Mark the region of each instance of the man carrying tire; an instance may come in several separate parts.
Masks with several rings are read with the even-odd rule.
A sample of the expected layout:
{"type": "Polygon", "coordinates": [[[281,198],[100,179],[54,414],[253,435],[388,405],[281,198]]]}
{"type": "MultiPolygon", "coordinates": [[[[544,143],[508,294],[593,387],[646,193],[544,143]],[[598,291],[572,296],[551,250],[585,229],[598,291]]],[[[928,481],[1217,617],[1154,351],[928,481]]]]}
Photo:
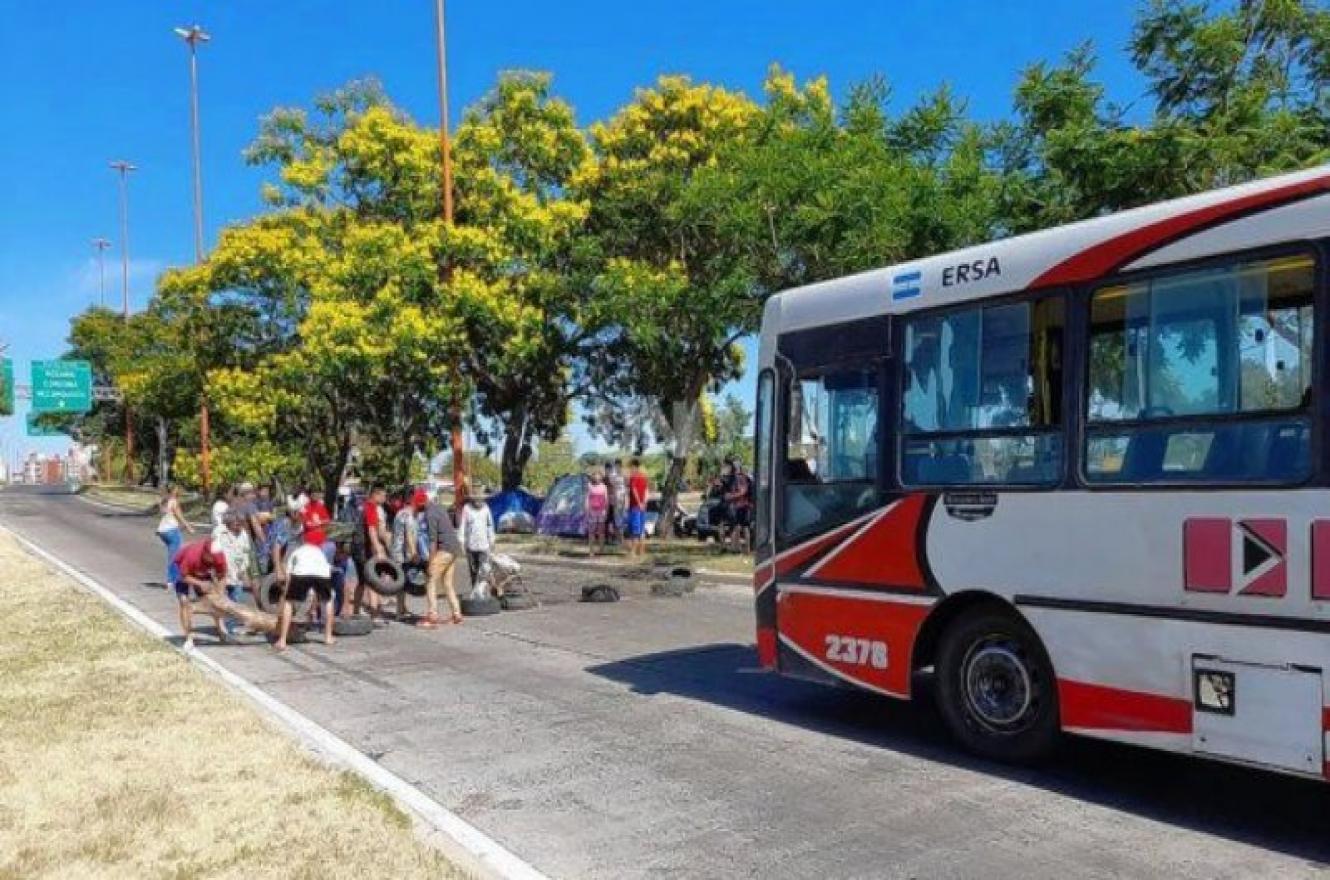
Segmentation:
{"type": "Polygon", "coordinates": [[[437,498],[426,506],[427,532],[428,577],[426,589],[427,614],[416,624],[422,628],[431,629],[437,628],[441,622],[438,613],[438,594],[440,586],[444,587],[451,614],[451,623],[462,624],[463,618],[454,583],[456,559],[462,554],[462,547],[457,535],[450,515],[445,505],[437,498]]]}
{"type": "Polygon", "coordinates": [[[366,607],[371,617],[382,621],[380,597],[369,587],[369,561],[387,558],[387,549],[391,539],[383,505],[386,498],[386,492],[382,484],[375,484],[371,488],[361,509],[352,543],[352,558],[356,568],[357,582],[353,596],[353,614],[361,613],[362,605],[366,607]]]}

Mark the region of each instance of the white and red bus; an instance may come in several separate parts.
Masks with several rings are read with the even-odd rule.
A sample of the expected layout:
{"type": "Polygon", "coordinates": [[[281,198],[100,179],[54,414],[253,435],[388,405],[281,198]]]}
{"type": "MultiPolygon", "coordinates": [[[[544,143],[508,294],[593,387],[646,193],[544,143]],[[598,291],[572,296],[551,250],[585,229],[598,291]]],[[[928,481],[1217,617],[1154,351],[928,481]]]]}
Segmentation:
{"type": "Polygon", "coordinates": [[[768,301],[761,331],[756,426],[756,639],[764,667],[908,699],[916,672],[933,670],[940,711],[963,745],[993,758],[1026,759],[1047,750],[1062,730],[1319,777],[1330,776],[1330,383],[1325,316],[1330,315],[1330,168],[1319,167],[783,292],[768,301]]]}

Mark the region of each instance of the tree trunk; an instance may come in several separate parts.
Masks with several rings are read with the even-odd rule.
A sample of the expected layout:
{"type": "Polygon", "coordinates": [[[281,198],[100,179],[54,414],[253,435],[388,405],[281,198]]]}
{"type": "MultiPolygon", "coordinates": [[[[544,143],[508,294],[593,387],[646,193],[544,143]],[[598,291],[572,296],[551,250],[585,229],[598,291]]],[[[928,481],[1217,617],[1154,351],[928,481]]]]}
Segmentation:
{"type": "Polygon", "coordinates": [[[169,484],[170,480],[168,453],[168,424],[165,418],[158,416],[156,425],[158,462],[157,466],[158,486],[163,487],[169,484]]]}
{"type": "Polygon", "coordinates": [[[531,457],[533,451],[527,435],[527,419],[525,411],[513,414],[504,427],[504,441],[501,460],[501,481],[503,492],[519,489],[523,482],[525,469],[531,457]]]}
{"type": "Polygon", "coordinates": [[[335,461],[322,462],[317,469],[323,483],[324,495],[324,502],[330,512],[336,515],[341,480],[349,463],[351,447],[351,438],[349,434],[344,434],[339,443],[337,456],[335,461]]]}
{"type": "Polygon", "coordinates": [[[661,492],[660,513],[657,522],[657,536],[666,539],[673,538],[673,512],[676,506],[681,482],[690,456],[698,413],[698,401],[707,378],[704,374],[689,384],[688,399],[673,407],[675,417],[673,421],[674,451],[661,492]]]}

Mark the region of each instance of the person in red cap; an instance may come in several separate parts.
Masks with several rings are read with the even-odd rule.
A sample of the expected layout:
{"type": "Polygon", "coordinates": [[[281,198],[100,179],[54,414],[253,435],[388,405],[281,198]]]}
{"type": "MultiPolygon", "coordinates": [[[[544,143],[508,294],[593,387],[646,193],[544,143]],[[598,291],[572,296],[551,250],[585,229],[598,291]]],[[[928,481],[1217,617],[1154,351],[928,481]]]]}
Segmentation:
{"type": "MultiPolygon", "coordinates": [[[[179,618],[184,638],[183,648],[193,649],[191,587],[196,596],[205,597],[215,591],[223,590],[227,571],[226,557],[213,543],[210,537],[195,541],[183,548],[173,559],[180,575],[173,586],[177,597],[179,618]]],[[[219,642],[228,640],[222,614],[215,609],[210,612],[216,624],[219,642]]]]}

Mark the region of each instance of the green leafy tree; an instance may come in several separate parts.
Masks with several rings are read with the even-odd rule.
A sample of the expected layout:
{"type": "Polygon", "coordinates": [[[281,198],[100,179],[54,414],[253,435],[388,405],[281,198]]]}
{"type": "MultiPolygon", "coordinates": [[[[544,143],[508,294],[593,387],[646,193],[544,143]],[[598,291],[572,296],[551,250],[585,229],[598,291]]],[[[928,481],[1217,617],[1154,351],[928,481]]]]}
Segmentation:
{"type": "MultiPolygon", "coordinates": [[[[708,382],[736,377],[743,367],[738,341],[752,321],[754,280],[747,264],[734,258],[729,241],[715,236],[707,217],[685,193],[701,171],[724,162],[749,135],[759,108],[745,96],[709,85],[695,85],[684,77],[662,77],[653,88],[643,89],[608,122],[592,126],[591,139],[597,161],[586,168],[575,183],[579,194],[590,202],[589,224],[606,263],[595,282],[598,310],[612,330],[597,381],[606,396],[636,393],[653,398],[669,424],[674,456],[662,489],[665,510],[674,504],[694,438],[699,400],[708,382]]],[[[667,537],[672,523],[662,522],[667,537]]]]}

